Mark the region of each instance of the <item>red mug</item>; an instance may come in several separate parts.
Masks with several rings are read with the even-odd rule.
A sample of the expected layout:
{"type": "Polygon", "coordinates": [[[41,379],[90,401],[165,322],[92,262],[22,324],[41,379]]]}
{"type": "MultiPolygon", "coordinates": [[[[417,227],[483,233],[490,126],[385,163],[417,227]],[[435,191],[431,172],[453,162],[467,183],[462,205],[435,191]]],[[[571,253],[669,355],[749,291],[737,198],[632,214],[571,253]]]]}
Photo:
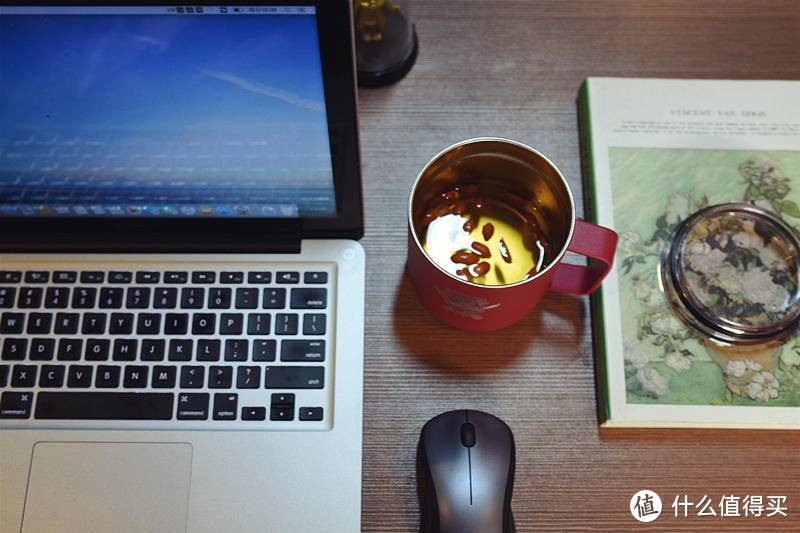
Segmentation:
{"type": "Polygon", "coordinates": [[[454,327],[471,331],[486,331],[500,329],[519,321],[536,306],[546,291],[584,295],[592,293],[600,284],[611,268],[618,238],[613,230],[576,219],[573,195],[565,178],[553,163],[533,148],[515,141],[499,138],[477,138],[460,142],[440,152],[420,172],[412,189],[409,204],[409,229],[407,270],[420,300],[439,319],[454,327]],[[481,184],[485,182],[511,192],[537,208],[547,224],[546,231],[551,243],[551,253],[558,252],[541,271],[521,281],[505,285],[478,285],[451,274],[436,264],[425,252],[419,237],[425,226],[426,207],[433,199],[465,182],[481,184]],[[588,257],[588,266],[562,263],[567,251],[588,257]]]}

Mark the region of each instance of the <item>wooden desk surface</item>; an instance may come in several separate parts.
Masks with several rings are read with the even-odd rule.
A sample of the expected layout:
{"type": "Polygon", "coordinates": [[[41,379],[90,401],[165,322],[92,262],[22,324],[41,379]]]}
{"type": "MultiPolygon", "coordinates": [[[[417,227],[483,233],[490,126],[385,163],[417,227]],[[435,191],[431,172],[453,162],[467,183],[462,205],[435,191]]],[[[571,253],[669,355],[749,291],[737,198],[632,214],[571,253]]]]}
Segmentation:
{"type": "Polygon", "coordinates": [[[414,454],[420,429],[430,417],[452,408],[475,408],[497,414],[514,429],[517,445],[517,473],[513,505],[518,531],[630,530],[638,526],[627,509],[632,494],[646,487],[660,493],[666,510],[649,530],[672,530],[691,527],[706,530],[800,530],[800,436],[796,433],[737,431],[599,431],[596,420],[590,317],[587,300],[551,294],[521,324],[492,334],[468,334],[443,326],[422,308],[405,276],[407,195],[415,175],[436,152],[456,141],[483,135],[507,136],[539,148],[560,166],[582,205],[575,97],[581,80],[590,75],[707,78],[755,78],[800,79],[800,1],[671,1],[667,2],[412,0],[412,15],[420,39],[420,56],[409,76],[394,87],[359,92],[366,213],[367,293],[363,499],[363,530],[376,533],[413,532],[419,526],[414,454]],[[718,503],[721,495],[788,495],[789,518],[673,518],[670,505],[677,494],[687,494],[696,501],[706,494],[718,503]]]}

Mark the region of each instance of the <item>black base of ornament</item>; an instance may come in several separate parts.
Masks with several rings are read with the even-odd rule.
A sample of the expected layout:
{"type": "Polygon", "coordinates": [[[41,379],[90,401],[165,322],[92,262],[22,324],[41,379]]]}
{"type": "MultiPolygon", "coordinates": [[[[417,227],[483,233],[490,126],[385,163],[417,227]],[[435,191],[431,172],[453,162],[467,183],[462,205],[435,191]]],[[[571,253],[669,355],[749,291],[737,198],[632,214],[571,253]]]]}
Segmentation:
{"type": "Polygon", "coordinates": [[[415,63],[418,53],[418,41],[416,31],[412,27],[413,37],[413,46],[409,54],[405,59],[389,68],[375,72],[371,72],[359,70],[357,72],[358,86],[368,88],[376,88],[386,86],[397,82],[407,75],[415,63]]]}

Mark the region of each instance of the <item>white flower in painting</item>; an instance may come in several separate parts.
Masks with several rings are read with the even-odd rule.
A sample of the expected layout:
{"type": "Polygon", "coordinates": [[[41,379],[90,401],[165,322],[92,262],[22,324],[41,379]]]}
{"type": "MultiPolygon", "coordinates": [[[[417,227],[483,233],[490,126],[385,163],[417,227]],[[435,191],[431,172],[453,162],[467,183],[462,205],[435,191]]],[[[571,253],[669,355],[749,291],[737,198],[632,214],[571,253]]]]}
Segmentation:
{"type": "Polygon", "coordinates": [[[741,293],[742,288],[740,284],[740,280],[741,274],[736,268],[729,264],[724,264],[716,271],[716,285],[731,297],[735,297],[741,293]]]}
{"type": "Polygon", "coordinates": [[[690,243],[686,250],[687,261],[691,269],[698,273],[707,274],[712,274],[721,268],[727,256],[723,251],[716,248],[712,248],[708,243],[695,241],[690,243]]]}
{"type": "Polygon", "coordinates": [[[771,174],[782,175],[783,173],[783,169],[781,163],[777,160],[765,154],[760,154],[754,158],[754,163],[765,171],[771,174]]]}
{"type": "Polygon", "coordinates": [[[690,215],[690,203],[688,198],[681,194],[675,193],[670,195],[667,201],[666,219],[667,223],[671,225],[681,221],[690,215]]]}
{"type": "Polygon", "coordinates": [[[641,368],[649,363],[649,359],[648,355],[644,352],[639,350],[635,350],[625,345],[624,350],[624,359],[636,368],[641,368]]]}
{"type": "Polygon", "coordinates": [[[637,300],[639,300],[644,307],[653,308],[658,308],[663,306],[665,301],[660,291],[657,281],[654,276],[634,276],[633,283],[634,294],[637,300]]]}
{"type": "Polygon", "coordinates": [[[753,204],[757,207],[758,207],[767,211],[775,212],[775,210],[772,204],[772,203],[765,199],[758,199],[753,202],[753,204]]]}
{"type": "Polygon", "coordinates": [[[633,232],[622,232],[619,234],[618,249],[622,257],[627,257],[633,254],[640,239],[640,234],[633,232]]]}
{"type": "Polygon", "coordinates": [[[656,396],[660,396],[666,393],[668,389],[667,380],[655,368],[648,366],[643,366],[637,372],[636,377],[642,388],[644,390],[656,396]]]}
{"type": "Polygon", "coordinates": [[[729,241],[729,237],[727,234],[723,233],[719,233],[714,236],[714,239],[717,243],[720,248],[725,248],[727,245],[729,241]]]}
{"type": "Polygon", "coordinates": [[[783,308],[789,297],[787,290],[782,286],[774,283],[768,270],[751,269],[742,273],[740,280],[741,290],[744,295],[749,301],[762,304],[768,310],[775,310],[783,308]]]}
{"type": "Polygon", "coordinates": [[[725,372],[730,375],[736,378],[742,378],[748,369],[747,363],[743,360],[732,360],[727,363],[725,372]]]}
{"type": "Polygon", "coordinates": [[[764,246],[764,242],[762,238],[753,231],[736,232],[732,237],[732,239],[737,247],[751,249],[761,250],[764,246]]]}
{"type": "Polygon", "coordinates": [[[778,397],[779,393],[779,383],[771,372],[758,372],[752,376],[751,380],[744,389],[747,395],[754,400],[765,402],[778,397]]]}
{"type": "Polygon", "coordinates": [[[680,322],[671,314],[663,314],[651,322],[651,328],[656,335],[677,336],[682,332],[683,328],[680,322]]]}
{"type": "Polygon", "coordinates": [[[759,363],[755,361],[750,360],[746,360],[744,361],[748,370],[759,372],[762,368],[762,365],[759,363]]]}
{"type": "Polygon", "coordinates": [[[675,352],[671,352],[666,356],[664,361],[667,366],[673,370],[677,372],[681,372],[687,370],[691,367],[691,360],[687,357],[682,354],[675,352]]]}

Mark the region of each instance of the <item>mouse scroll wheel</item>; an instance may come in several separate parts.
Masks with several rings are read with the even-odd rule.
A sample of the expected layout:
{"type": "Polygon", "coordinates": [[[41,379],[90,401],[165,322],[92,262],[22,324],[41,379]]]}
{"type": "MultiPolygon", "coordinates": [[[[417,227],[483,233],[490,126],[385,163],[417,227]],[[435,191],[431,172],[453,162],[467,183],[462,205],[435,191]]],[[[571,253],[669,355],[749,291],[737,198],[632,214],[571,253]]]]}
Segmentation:
{"type": "Polygon", "coordinates": [[[473,447],[476,442],[476,434],[474,425],[468,422],[461,425],[461,442],[463,446],[468,447],[473,447]]]}

